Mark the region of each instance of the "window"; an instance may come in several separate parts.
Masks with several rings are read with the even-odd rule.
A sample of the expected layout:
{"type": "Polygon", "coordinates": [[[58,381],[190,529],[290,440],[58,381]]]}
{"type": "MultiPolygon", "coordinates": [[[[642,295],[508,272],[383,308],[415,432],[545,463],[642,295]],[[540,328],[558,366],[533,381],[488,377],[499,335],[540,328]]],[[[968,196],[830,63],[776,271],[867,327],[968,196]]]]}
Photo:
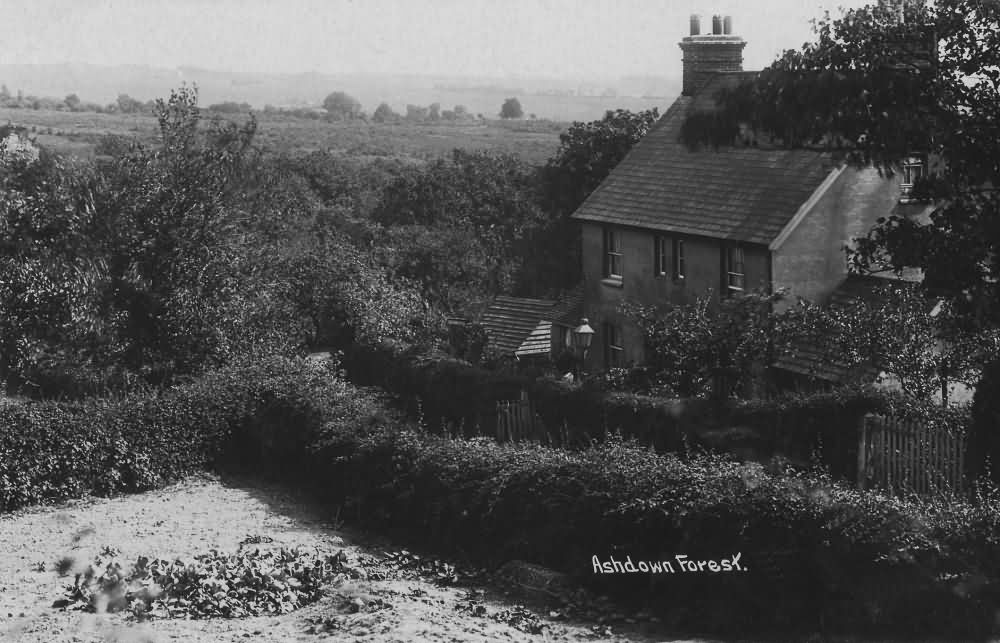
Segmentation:
{"type": "Polygon", "coordinates": [[[738,293],[742,292],[745,287],[744,253],[743,248],[737,245],[725,247],[725,256],[726,285],[729,294],[738,293]]]}
{"type": "Polygon", "coordinates": [[[658,235],[654,237],[654,276],[666,276],[668,269],[668,265],[667,246],[668,238],[658,235]]]}
{"type": "Polygon", "coordinates": [[[902,168],[901,195],[901,199],[906,200],[910,199],[915,184],[925,176],[925,166],[922,160],[918,158],[912,157],[904,162],[902,168]]]}
{"type": "Polygon", "coordinates": [[[684,239],[673,238],[664,236],[654,236],[654,275],[659,276],[665,276],[670,274],[675,281],[684,279],[685,266],[684,261],[684,239]]]}
{"type": "Polygon", "coordinates": [[[684,242],[685,240],[675,238],[673,241],[673,263],[672,267],[673,271],[673,278],[676,280],[682,280],[685,276],[684,242]]]}
{"type": "Polygon", "coordinates": [[[604,277],[618,280],[622,280],[622,264],[623,256],[621,250],[621,240],[618,232],[607,227],[604,232],[604,246],[605,254],[604,277]]]}
{"type": "Polygon", "coordinates": [[[621,367],[624,363],[624,348],[622,340],[620,328],[613,324],[609,323],[604,323],[605,354],[606,366],[609,368],[621,367]]]}

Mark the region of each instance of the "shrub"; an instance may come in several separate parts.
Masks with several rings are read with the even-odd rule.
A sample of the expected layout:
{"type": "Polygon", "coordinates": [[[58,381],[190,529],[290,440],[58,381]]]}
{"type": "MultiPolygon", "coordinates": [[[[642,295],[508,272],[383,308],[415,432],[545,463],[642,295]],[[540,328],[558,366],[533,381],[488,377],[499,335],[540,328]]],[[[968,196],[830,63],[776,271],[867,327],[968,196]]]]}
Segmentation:
{"type": "Polygon", "coordinates": [[[983,633],[991,627],[993,610],[989,599],[996,568],[991,566],[1000,550],[991,534],[1000,504],[958,511],[955,504],[906,502],[841,486],[821,474],[770,475],[760,465],[736,463],[714,455],[684,460],[614,439],[577,453],[526,445],[498,445],[487,439],[456,439],[403,430],[375,430],[362,437],[352,432],[324,431],[317,454],[323,464],[322,487],[381,528],[394,528],[427,546],[468,555],[494,564],[513,559],[529,560],[572,574],[602,593],[649,603],[657,614],[680,626],[729,630],[783,628],[850,630],[888,628],[898,632],[983,633]],[[739,553],[748,573],[595,575],[592,559],[675,560],[679,553],[694,559],[717,559],[739,553]],[[967,556],[971,550],[985,558],[967,556]]]}
{"type": "Polygon", "coordinates": [[[42,402],[0,407],[0,511],[8,511],[27,505],[94,494],[102,495],[147,490],[213,465],[230,466],[246,459],[279,473],[294,469],[305,451],[305,437],[321,423],[337,422],[353,425],[363,421],[367,413],[378,419],[373,395],[362,393],[335,379],[335,364],[319,365],[297,360],[277,358],[212,372],[186,384],[159,392],[139,391],[109,399],[93,399],[74,403],[42,402]]]}
{"type": "MultiPolygon", "coordinates": [[[[340,379],[336,363],[273,359],[224,369],[162,392],[75,403],[37,403],[0,409],[0,510],[82,494],[142,490],[201,468],[242,463],[292,479],[311,481],[328,499],[341,503],[375,526],[395,530],[417,544],[493,563],[522,558],[577,576],[599,592],[647,605],[672,625],[723,630],[782,628],[853,630],[886,628],[894,631],[981,635],[992,629],[1000,565],[1000,500],[916,502],[853,490],[820,473],[768,473],[760,465],[738,463],[714,454],[681,459],[614,437],[577,451],[522,444],[498,444],[487,438],[453,439],[406,425],[376,392],[355,388],[340,379]],[[675,560],[680,553],[696,560],[740,556],[744,573],[595,574],[592,559],[675,560]]],[[[411,354],[403,377],[418,373],[442,388],[450,381],[454,397],[468,399],[469,409],[487,402],[459,376],[469,365],[452,360],[422,360],[411,354]]],[[[664,412],[655,399],[632,396],[616,403],[639,414],[664,412]]],[[[586,400],[579,388],[553,389],[568,400],[586,400]]],[[[419,391],[420,378],[396,382],[419,391]]]]}

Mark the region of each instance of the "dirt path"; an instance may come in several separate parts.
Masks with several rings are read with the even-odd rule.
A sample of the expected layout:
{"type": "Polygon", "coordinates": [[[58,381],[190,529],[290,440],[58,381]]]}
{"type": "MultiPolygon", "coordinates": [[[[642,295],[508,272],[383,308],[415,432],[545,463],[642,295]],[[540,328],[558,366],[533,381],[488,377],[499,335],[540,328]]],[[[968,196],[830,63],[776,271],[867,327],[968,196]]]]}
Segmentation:
{"type": "Polygon", "coordinates": [[[514,606],[501,600],[481,600],[476,616],[455,607],[468,604],[468,588],[442,587],[427,577],[393,574],[382,580],[360,580],[330,588],[321,601],[284,615],[238,619],[163,619],[140,623],[122,614],[101,615],[53,608],[52,602],[64,596],[68,579],[51,571],[57,561],[68,555],[88,561],[105,547],[118,548],[120,560],[134,562],[139,555],[164,558],[191,557],[215,549],[235,553],[246,536],[261,535],[273,540],[269,547],[302,546],[331,554],[343,549],[350,560],[374,560],[382,554],[370,544],[367,548],[326,520],[320,511],[281,487],[201,476],[158,491],[112,499],[90,499],[0,516],[0,641],[47,642],[128,642],[194,641],[210,643],[257,641],[448,641],[651,641],[641,634],[627,637],[594,630],[592,625],[547,619],[543,633],[531,634],[489,617],[514,606]]]}

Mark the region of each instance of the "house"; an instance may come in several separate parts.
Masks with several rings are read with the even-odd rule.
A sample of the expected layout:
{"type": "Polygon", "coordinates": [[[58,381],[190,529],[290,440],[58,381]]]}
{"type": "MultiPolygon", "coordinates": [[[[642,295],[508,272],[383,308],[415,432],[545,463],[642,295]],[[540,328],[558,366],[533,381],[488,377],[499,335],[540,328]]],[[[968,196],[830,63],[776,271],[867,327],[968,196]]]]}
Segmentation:
{"type": "Polygon", "coordinates": [[[572,216],[582,225],[583,309],[596,333],[587,368],[594,370],[643,362],[643,336],[619,311],[626,300],[647,305],[684,304],[712,291],[714,298],[738,296],[753,289],[785,290],[792,296],[824,304],[849,274],[844,248],[867,233],[880,217],[895,215],[927,217],[927,207],[907,202],[908,191],[925,166],[918,157],[891,181],[873,168],[858,169],[838,162],[823,150],[785,149],[760,141],[737,147],[690,149],[680,141],[681,127],[689,114],[714,110],[717,91],[735,85],[748,75],[742,69],[743,38],[733,34],[731,18],[713,18],[713,34],[701,35],[698,17],[691,16],[691,34],[680,42],[683,58],[683,91],[660,119],[572,216]]]}

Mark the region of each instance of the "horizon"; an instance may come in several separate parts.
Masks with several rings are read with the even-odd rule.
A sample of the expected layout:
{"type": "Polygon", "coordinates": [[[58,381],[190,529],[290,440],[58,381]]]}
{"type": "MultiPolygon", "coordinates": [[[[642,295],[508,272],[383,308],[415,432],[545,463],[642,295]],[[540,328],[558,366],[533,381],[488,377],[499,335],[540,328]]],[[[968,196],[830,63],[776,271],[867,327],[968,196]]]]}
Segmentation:
{"type": "Polygon", "coordinates": [[[177,0],[167,3],[84,0],[14,0],[9,23],[19,27],[0,34],[0,65],[90,65],[106,67],[130,66],[169,70],[188,68],[220,73],[272,75],[389,76],[587,80],[679,76],[681,52],[676,44],[688,34],[689,14],[702,14],[702,33],[709,32],[712,14],[733,15],[736,34],[746,39],[745,69],[762,69],[786,49],[797,48],[812,37],[810,21],[840,6],[851,8],[869,3],[864,0],[773,0],[751,4],[737,0],[587,0],[522,0],[502,5],[486,0],[367,0],[363,3],[346,0],[246,0],[177,0]]]}

